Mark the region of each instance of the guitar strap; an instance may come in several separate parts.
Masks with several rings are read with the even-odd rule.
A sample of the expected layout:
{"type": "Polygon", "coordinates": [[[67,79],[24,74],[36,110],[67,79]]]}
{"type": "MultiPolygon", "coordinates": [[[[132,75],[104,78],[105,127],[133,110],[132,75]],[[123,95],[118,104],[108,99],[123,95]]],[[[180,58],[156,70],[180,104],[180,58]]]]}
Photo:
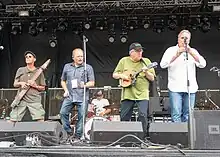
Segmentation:
{"type": "MultiPolygon", "coordinates": [[[[161,92],[159,84],[159,80],[158,79],[156,75],[154,81],[149,81],[150,83],[150,88],[149,86],[150,90],[149,88],[150,92],[150,96],[153,96],[151,97],[156,96],[160,96],[160,92],[161,92]]],[[[145,66],[148,66],[144,60],[142,58],[141,61],[145,66]]]]}

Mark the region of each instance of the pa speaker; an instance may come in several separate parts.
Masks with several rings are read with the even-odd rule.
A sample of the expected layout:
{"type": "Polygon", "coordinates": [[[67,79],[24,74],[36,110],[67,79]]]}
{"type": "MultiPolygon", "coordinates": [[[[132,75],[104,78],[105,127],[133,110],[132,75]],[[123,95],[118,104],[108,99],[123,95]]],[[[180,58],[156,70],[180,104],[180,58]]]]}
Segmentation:
{"type": "Polygon", "coordinates": [[[27,144],[27,139],[28,139],[32,142],[39,142],[40,140],[40,144],[45,145],[57,145],[60,141],[60,140],[63,136],[63,129],[60,123],[58,122],[19,122],[13,123],[4,121],[0,121],[0,127],[1,125],[0,132],[0,141],[14,141],[16,145],[22,146],[27,144]],[[38,138],[38,141],[36,141],[36,138],[38,138]]]}
{"type": "Polygon", "coordinates": [[[194,116],[193,122],[194,122],[192,135],[191,135],[193,138],[192,142],[195,142],[193,143],[189,143],[191,144],[190,147],[192,149],[220,149],[220,111],[218,110],[194,110],[193,113],[193,118],[194,116]]]}
{"type": "MultiPolygon", "coordinates": [[[[143,131],[141,122],[135,122],[109,121],[93,121],[93,123],[91,131],[91,141],[94,143],[104,144],[108,144],[114,142],[118,140],[124,136],[130,134],[134,135],[137,137],[141,139],[143,138],[143,131]]],[[[136,138],[128,136],[129,137],[126,137],[117,142],[119,144],[125,144],[125,143],[127,144],[122,146],[127,146],[133,143],[141,143],[136,138]]]]}
{"type": "Polygon", "coordinates": [[[157,122],[155,123],[151,123],[150,126],[150,130],[149,128],[150,134],[150,138],[151,142],[159,144],[170,144],[174,145],[178,144],[178,143],[183,145],[184,147],[188,147],[188,127],[187,123],[163,123],[157,122]]]}

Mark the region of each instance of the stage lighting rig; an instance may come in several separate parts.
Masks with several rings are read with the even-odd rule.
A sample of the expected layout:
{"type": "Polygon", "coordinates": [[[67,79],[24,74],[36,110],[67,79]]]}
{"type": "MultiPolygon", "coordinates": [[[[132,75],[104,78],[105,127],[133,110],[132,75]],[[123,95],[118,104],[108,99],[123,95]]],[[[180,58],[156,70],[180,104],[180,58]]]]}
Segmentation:
{"type": "Polygon", "coordinates": [[[57,38],[55,34],[52,34],[52,35],[49,40],[49,43],[50,47],[55,48],[57,45],[57,38]]]}
{"type": "Polygon", "coordinates": [[[21,30],[22,28],[21,27],[21,23],[12,23],[11,33],[14,35],[21,34],[21,30]]]}
{"type": "Polygon", "coordinates": [[[203,32],[208,32],[211,28],[211,23],[209,18],[208,17],[204,17],[202,20],[201,29],[203,32]]]}
{"type": "Polygon", "coordinates": [[[33,36],[37,36],[39,32],[37,28],[37,24],[35,22],[31,22],[31,24],[30,24],[28,33],[33,36]]]}
{"type": "Polygon", "coordinates": [[[128,37],[127,32],[122,32],[120,35],[120,40],[122,43],[126,43],[128,39],[128,37]]]}
{"type": "Polygon", "coordinates": [[[168,18],[168,20],[167,25],[168,23],[168,28],[171,30],[175,30],[176,29],[178,24],[177,25],[177,20],[176,16],[172,16],[168,18]]]}
{"type": "Polygon", "coordinates": [[[148,29],[150,26],[150,21],[148,20],[143,20],[142,23],[142,25],[144,29],[148,29]]]}
{"type": "Polygon", "coordinates": [[[58,24],[58,30],[64,32],[62,31],[66,31],[68,29],[68,25],[67,21],[63,20],[61,20],[58,24]]]}

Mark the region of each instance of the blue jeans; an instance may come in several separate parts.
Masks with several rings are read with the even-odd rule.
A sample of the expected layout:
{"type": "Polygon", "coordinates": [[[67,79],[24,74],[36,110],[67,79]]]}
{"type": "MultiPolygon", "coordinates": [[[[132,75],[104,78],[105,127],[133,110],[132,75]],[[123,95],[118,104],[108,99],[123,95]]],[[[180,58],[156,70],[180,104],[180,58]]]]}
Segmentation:
{"type": "Polygon", "coordinates": [[[88,105],[87,101],[85,105],[84,106],[83,102],[73,102],[69,100],[66,97],[63,102],[61,107],[60,112],[61,121],[63,125],[64,130],[68,133],[72,133],[72,130],[70,126],[69,115],[70,114],[72,110],[75,105],[77,106],[78,120],[77,119],[76,127],[75,136],[79,138],[82,136],[83,131],[84,127],[83,120],[83,115],[85,119],[87,112],[88,105]]]}
{"type": "MultiPolygon", "coordinates": [[[[171,112],[171,117],[173,122],[186,122],[188,121],[189,111],[189,104],[188,93],[184,92],[175,92],[169,91],[170,104],[171,112]]],[[[195,103],[195,93],[190,93],[190,101],[191,107],[193,110],[195,103]]]]}
{"type": "Polygon", "coordinates": [[[139,116],[138,117],[138,121],[141,121],[143,129],[144,134],[144,138],[148,138],[149,136],[149,131],[148,114],[148,109],[149,101],[147,100],[125,100],[121,101],[121,111],[120,113],[121,121],[130,121],[131,119],[132,114],[134,105],[137,104],[139,116]]]}

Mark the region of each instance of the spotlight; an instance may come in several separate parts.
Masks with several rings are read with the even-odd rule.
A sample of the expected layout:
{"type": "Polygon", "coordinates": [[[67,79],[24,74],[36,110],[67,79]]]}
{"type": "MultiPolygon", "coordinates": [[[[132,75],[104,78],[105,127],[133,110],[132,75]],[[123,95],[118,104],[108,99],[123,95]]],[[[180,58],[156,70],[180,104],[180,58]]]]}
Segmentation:
{"type": "Polygon", "coordinates": [[[83,32],[83,26],[81,22],[77,22],[79,23],[73,23],[72,25],[72,29],[73,33],[77,35],[83,32]]]}
{"type": "Polygon", "coordinates": [[[68,23],[65,21],[61,21],[58,25],[58,30],[61,31],[66,31],[68,27],[68,23]]]}
{"type": "Polygon", "coordinates": [[[177,23],[176,16],[171,16],[168,20],[168,28],[171,30],[175,30],[177,27],[177,23]]]}
{"type": "Polygon", "coordinates": [[[101,31],[105,29],[106,29],[107,25],[107,22],[102,20],[103,21],[97,21],[96,24],[96,29],[99,29],[101,31]]]}
{"type": "Polygon", "coordinates": [[[120,40],[122,43],[126,43],[127,41],[127,39],[128,37],[126,32],[122,32],[122,34],[120,36],[120,40]]]}
{"type": "Polygon", "coordinates": [[[16,35],[21,33],[21,23],[12,23],[12,27],[11,32],[13,35],[16,35]]]}
{"type": "Polygon", "coordinates": [[[38,22],[36,28],[37,26],[37,28],[39,32],[43,32],[45,30],[44,25],[44,23],[42,22],[38,22]]]}
{"type": "Polygon", "coordinates": [[[164,20],[162,19],[155,19],[153,22],[153,31],[156,31],[154,32],[160,33],[164,31],[164,20]]]}
{"type": "Polygon", "coordinates": [[[109,34],[108,39],[110,43],[113,43],[115,40],[115,34],[109,34]]]}
{"type": "Polygon", "coordinates": [[[52,35],[50,39],[49,38],[49,43],[50,47],[54,48],[55,47],[57,46],[57,39],[55,35],[52,35]]]}
{"type": "Polygon", "coordinates": [[[193,30],[197,30],[197,29],[200,25],[201,21],[200,20],[200,16],[191,16],[189,20],[190,25],[192,29],[193,30]]]}
{"type": "Polygon", "coordinates": [[[85,23],[84,26],[84,28],[88,30],[89,28],[90,30],[90,26],[91,27],[89,23],[85,23]]]}
{"type": "Polygon", "coordinates": [[[202,21],[201,30],[204,32],[208,32],[211,28],[211,22],[210,24],[209,18],[205,17],[204,17],[202,21]]]}
{"type": "Polygon", "coordinates": [[[29,32],[27,32],[33,36],[36,36],[38,33],[38,31],[36,27],[36,23],[35,22],[31,22],[30,26],[29,27],[29,32]]]}
{"type": "Polygon", "coordinates": [[[142,22],[143,24],[144,29],[148,29],[150,26],[150,21],[146,20],[145,20],[142,22]]]}
{"type": "Polygon", "coordinates": [[[131,20],[133,21],[129,21],[128,20],[127,25],[130,30],[133,30],[137,28],[137,21],[131,20]]]}

